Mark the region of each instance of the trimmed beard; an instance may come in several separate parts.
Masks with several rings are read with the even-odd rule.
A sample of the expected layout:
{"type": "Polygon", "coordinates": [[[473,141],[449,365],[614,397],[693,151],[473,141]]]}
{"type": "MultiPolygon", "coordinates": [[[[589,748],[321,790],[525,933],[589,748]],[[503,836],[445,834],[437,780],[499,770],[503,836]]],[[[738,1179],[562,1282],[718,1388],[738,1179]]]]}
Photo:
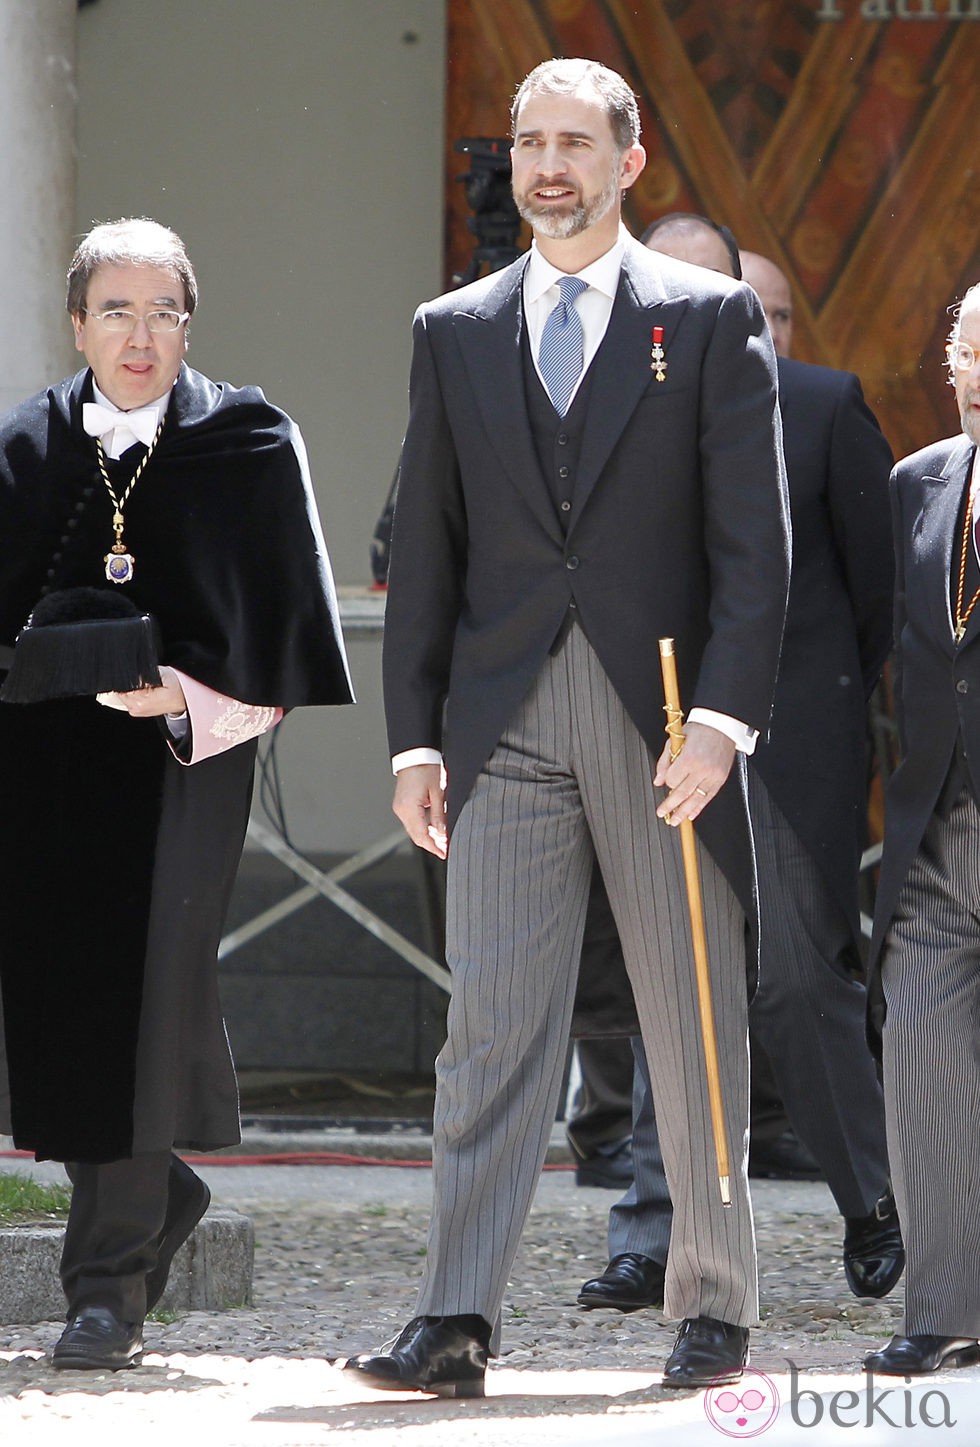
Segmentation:
{"type": "Polygon", "coordinates": [[[529,200],[514,195],[515,204],[522,218],[537,232],[550,239],[559,240],[569,239],[580,234],[607,214],[615,203],[620,192],[618,171],[611,175],[610,180],[601,192],[588,201],[581,201],[570,211],[563,214],[538,206],[529,200]]]}

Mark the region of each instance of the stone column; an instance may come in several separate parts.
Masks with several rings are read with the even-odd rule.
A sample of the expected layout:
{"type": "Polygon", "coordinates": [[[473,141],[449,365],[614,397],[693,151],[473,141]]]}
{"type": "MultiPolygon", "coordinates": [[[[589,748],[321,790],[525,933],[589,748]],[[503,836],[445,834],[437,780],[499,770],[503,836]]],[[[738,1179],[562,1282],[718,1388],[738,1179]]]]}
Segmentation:
{"type": "Polygon", "coordinates": [[[64,304],[64,275],[73,247],[75,172],[75,64],[77,0],[0,0],[0,349],[0,412],[72,370],[74,354],[64,304]]]}

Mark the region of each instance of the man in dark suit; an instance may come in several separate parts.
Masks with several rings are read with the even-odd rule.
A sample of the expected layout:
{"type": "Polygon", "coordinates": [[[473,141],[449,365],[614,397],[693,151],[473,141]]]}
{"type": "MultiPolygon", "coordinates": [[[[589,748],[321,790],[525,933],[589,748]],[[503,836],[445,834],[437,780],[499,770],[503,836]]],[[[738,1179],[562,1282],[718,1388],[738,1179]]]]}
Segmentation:
{"type": "MultiPolygon", "coordinates": [[[[770,738],[756,750],[749,764],[749,797],[759,876],[761,931],[759,978],[750,1009],[751,1038],[765,1050],[791,1123],[823,1170],[845,1222],[844,1267],[849,1286],[859,1296],[883,1296],[895,1286],[904,1265],[902,1240],[888,1178],[882,1094],[864,1036],[865,996],[859,947],[858,874],[866,805],[866,699],[877,678],[889,646],[892,574],[886,487],[892,455],[853,375],[778,357],[779,394],[794,540],[791,586],[770,738]]],[[[582,1285],[581,1304],[629,1309],[659,1304],[671,1224],[670,1200],[663,1174],[645,1057],[638,1041],[633,1156],[635,1184],[610,1213],[609,1262],[604,1273],[582,1285]]],[[[660,225],[650,244],[688,256],[696,239],[700,261],[732,274],[739,262],[711,221],[688,216],[660,225]]]]}
{"type": "Polygon", "coordinates": [[[909,1255],[903,1330],[864,1363],[873,1372],[910,1376],[980,1360],[980,1219],[975,1188],[976,1123],[980,1115],[980,925],[980,709],[980,568],[977,537],[978,445],[980,441],[980,284],[966,293],[955,320],[946,353],[961,419],[962,434],[930,446],[899,463],[891,476],[896,563],[895,698],[903,757],[889,784],[883,857],[872,945],[872,1024],[881,1034],[889,1154],[909,1255]]]}
{"type": "Polygon", "coordinates": [[[664,1156],[677,1206],[676,1248],[667,1266],[667,1309],[683,1322],[664,1377],[671,1387],[739,1377],[757,1307],[753,1237],[743,1157],[747,1114],[743,910],[751,910],[751,856],[737,754],[767,725],[784,613],[788,565],[784,484],[772,349],[758,301],[748,288],[650,254],[620,228],[621,195],[644,166],[635,98],[620,76],[590,61],[550,61],[529,75],[514,100],[513,192],[537,242],[514,266],[421,308],[416,318],[410,413],[393,534],[384,659],[389,739],[398,775],[394,807],[416,844],[448,857],[447,954],[454,975],[447,1043],[438,1060],[434,1135],[434,1208],[418,1313],[390,1347],[346,1363],[370,1386],[480,1395],[512,1262],[555,1118],[593,858],[598,858],[614,909],[663,1106],[664,1156]],[[697,819],[732,1175],[732,1206],[723,1208],[715,1176],[676,826],[697,819]],[[658,636],[676,638],[687,746],[672,764],[664,742],[658,636]]]}

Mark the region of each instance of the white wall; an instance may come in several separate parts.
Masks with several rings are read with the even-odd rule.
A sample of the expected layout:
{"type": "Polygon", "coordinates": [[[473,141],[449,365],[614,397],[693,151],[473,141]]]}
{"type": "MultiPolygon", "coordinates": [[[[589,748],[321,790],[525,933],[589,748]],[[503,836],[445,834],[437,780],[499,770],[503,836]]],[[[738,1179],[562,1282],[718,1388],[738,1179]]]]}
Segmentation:
{"type": "Polygon", "coordinates": [[[76,0],[0,0],[0,252],[5,274],[3,325],[0,329],[0,411],[4,411],[66,373],[71,364],[70,330],[63,310],[64,274],[70,254],[69,235],[73,224],[76,0]]]}
{"type": "MultiPolygon", "coordinates": [[[[445,0],[99,0],[78,12],[77,231],[121,215],[146,214],[172,226],[184,237],[198,274],[202,299],[192,327],[189,361],[215,378],[257,383],[300,422],[306,437],[337,581],[354,584],[369,581],[368,545],[392,475],[405,420],[411,317],[417,302],[441,290],[445,0]]],[[[391,829],[390,780],[381,711],[378,642],[352,642],[350,652],[360,704],[352,709],[306,711],[287,720],[280,745],[290,828],[298,847],[330,851],[353,849],[391,829]]]]}

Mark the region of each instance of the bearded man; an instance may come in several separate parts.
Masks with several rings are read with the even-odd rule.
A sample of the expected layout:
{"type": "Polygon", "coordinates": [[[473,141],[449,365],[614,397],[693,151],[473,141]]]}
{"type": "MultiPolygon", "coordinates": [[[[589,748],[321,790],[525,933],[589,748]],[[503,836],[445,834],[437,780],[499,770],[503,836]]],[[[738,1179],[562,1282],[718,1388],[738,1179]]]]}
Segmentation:
{"type": "Polygon", "coordinates": [[[744,1160],[748,1116],[744,912],[752,910],[751,858],[741,769],[732,765],[768,724],[787,590],[786,502],[772,347],[759,303],[748,287],[646,251],[621,228],[621,198],[645,165],[635,98],[621,76],[589,60],[543,63],[520,86],[512,108],[514,200],[534,231],[534,248],[509,268],[421,308],[416,318],[410,413],[394,522],[384,656],[386,709],[396,782],[394,809],[417,845],[448,858],[447,956],[454,980],[447,1042],[437,1062],[433,1217],[417,1314],[388,1349],[350,1359],[345,1368],[373,1387],[480,1396],[511,1267],[556,1114],[593,860],[598,860],[615,913],[665,1125],[664,1154],[677,1214],[666,1288],[667,1311],[682,1322],[664,1381],[679,1388],[740,1376],[757,1307],[755,1252],[744,1160]],[[683,819],[697,820],[733,1185],[732,1207],[722,1206],[716,1177],[677,827],[683,819]],[[684,701],[691,706],[684,750],[673,764],[663,746],[664,715],[657,638],[675,637],[684,701]]]}

